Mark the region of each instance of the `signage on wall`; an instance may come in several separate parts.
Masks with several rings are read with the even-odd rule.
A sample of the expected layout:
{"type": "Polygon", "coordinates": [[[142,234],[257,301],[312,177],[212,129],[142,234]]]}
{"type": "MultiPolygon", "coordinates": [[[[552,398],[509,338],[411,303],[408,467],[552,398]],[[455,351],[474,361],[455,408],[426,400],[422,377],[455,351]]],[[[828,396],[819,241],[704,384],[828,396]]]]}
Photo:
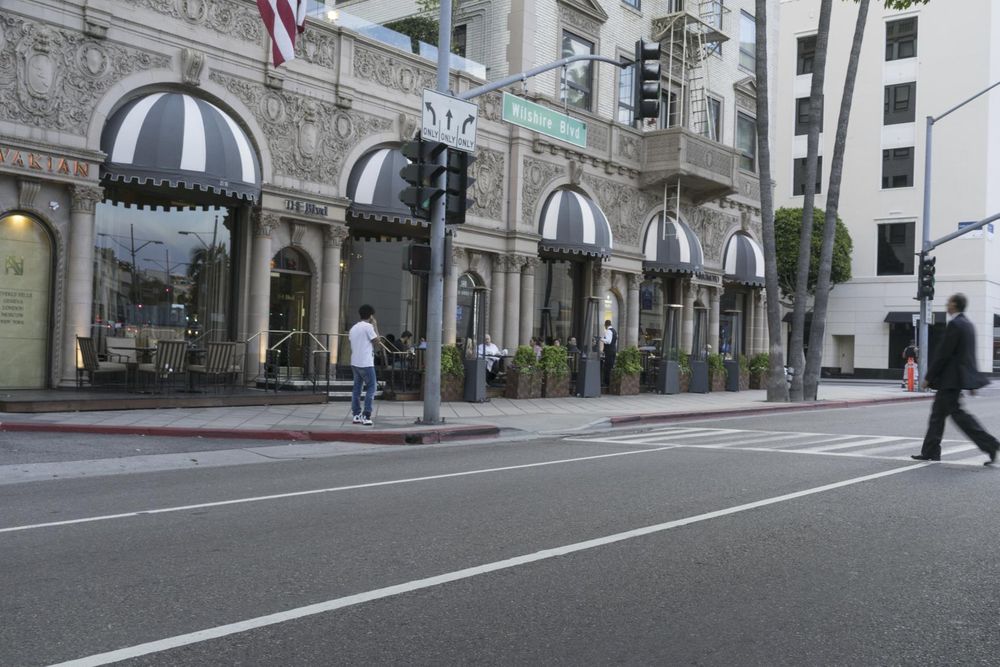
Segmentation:
{"type": "Polygon", "coordinates": [[[0,167],[19,171],[79,178],[89,178],[91,163],[64,156],[49,154],[40,152],[19,150],[10,146],[0,145],[0,167]]]}
{"type": "MultiPolygon", "coordinates": [[[[979,229],[969,232],[958,238],[967,239],[974,239],[983,238],[984,227],[979,229]]],[[[992,239],[994,235],[994,223],[988,223],[985,228],[988,238],[992,239]]],[[[970,226],[976,224],[976,221],[966,221],[958,223],[958,229],[960,230],[970,226]]]]}
{"type": "Polygon", "coordinates": [[[312,215],[322,217],[328,216],[328,207],[323,205],[301,200],[285,199],[284,201],[286,210],[306,215],[312,215]]]}
{"type": "Polygon", "coordinates": [[[476,129],[478,117],[478,106],[474,103],[456,98],[425,88],[423,94],[421,138],[428,141],[436,141],[465,152],[474,152],[476,144],[476,129]]]}

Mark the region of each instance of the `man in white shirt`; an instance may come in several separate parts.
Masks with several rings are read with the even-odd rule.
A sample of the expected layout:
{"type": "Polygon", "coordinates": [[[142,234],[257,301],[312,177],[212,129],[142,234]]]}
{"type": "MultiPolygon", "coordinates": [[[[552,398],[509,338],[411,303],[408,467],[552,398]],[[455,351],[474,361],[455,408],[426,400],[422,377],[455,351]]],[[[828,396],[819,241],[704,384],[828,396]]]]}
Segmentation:
{"type": "Polygon", "coordinates": [[[618,340],[618,336],[617,331],[613,328],[610,320],[605,320],[604,324],[605,328],[605,332],[603,337],[604,349],[604,384],[610,386],[611,373],[615,363],[618,340]]]}
{"type": "Polygon", "coordinates": [[[353,374],[352,407],[352,423],[369,426],[373,425],[371,414],[376,385],[376,377],[374,365],[374,342],[379,338],[373,323],[375,311],[369,304],[360,306],[359,312],[360,320],[348,331],[351,349],[351,365],[353,374]],[[360,404],[361,385],[365,385],[365,401],[363,413],[360,404]]]}
{"type": "Polygon", "coordinates": [[[485,357],[486,362],[487,380],[492,382],[495,378],[500,369],[499,365],[501,352],[497,345],[493,343],[489,334],[485,334],[484,343],[479,345],[477,353],[479,357],[485,357]]]}

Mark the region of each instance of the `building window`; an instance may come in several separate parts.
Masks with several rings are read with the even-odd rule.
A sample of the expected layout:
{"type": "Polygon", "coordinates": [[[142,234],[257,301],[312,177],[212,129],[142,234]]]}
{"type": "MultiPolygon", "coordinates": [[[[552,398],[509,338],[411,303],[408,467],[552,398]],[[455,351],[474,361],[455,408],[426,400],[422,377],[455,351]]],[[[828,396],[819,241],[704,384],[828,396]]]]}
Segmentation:
{"type": "Polygon", "coordinates": [[[676,91],[663,89],[661,93],[659,128],[664,129],[673,127],[677,127],[680,123],[680,110],[679,97],[676,91]]]}
{"type": "Polygon", "coordinates": [[[671,14],[685,11],[684,10],[684,0],[668,0],[666,10],[667,14],[671,14]]]}
{"type": "Polygon", "coordinates": [[[917,20],[915,17],[886,23],[886,61],[916,57],[917,53],[917,20]]]}
{"type": "Polygon", "coordinates": [[[816,47],[816,35],[799,38],[797,42],[797,75],[801,75],[812,74],[816,47]]]}
{"type": "Polygon", "coordinates": [[[466,57],[467,41],[467,25],[463,24],[454,26],[452,37],[452,52],[457,55],[464,58],[466,57]]]}
{"type": "Polygon", "coordinates": [[[721,141],[722,113],[722,101],[718,99],[710,96],[706,98],[707,108],[707,117],[704,129],[704,135],[716,141],[721,141]]]}
{"type": "MultiPolygon", "coordinates": [[[[571,106],[590,111],[592,103],[593,61],[579,61],[570,64],[563,69],[565,73],[562,82],[562,98],[571,106]]],[[[562,58],[578,55],[593,55],[595,44],[564,30],[562,41],[562,58]]]]}
{"type": "MultiPolygon", "coordinates": [[[[805,194],[806,172],[806,168],[807,158],[798,158],[794,160],[793,173],[793,196],[801,196],[805,194]]],[[[816,180],[815,185],[815,194],[821,194],[822,170],[822,156],[817,156],[816,180]]]]}
{"type": "MultiPolygon", "coordinates": [[[[620,68],[619,75],[618,98],[617,121],[620,123],[631,126],[633,125],[635,116],[634,111],[634,85],[636,73],[636,68],[632,65],[620,68]]],[[[622,58],[622,63],[631,63],[628,59],[622,58]]]]}
{"type": "Polygon", "coordinates": [[[737,118],[737,129],[736,134],[737,142],[737,149],[740,153],[739,164],[740,168],[749,171],[756,172],[756,166],[757,136],[756,129],[756,120],[752,117],[740,112],[737,118]]]}
{"type": "Polygon", "coordinates": [[[882,189],[909,187],[913,186],[914,155],[912,147],[883,150],[882,183],[882,189]]]}
{"type": "Polygon", "coordinates": [[[877,275],[912,275],[914,271],[915,233],[915,222],[906,222],[903,223],[878,224],[877,260],[877,275]]]}
{"type": "MultiPolygon", "coordinates": [[[[796,109],[795,132],[796,136],[807,134],[809,126],[810,98],[809,97],[796,99],[796,109]]],[[[823,132],[823,106],[821,102],[819,132],[823,132]]]]}
{"type": "Polygon", "coordinates": [[[739,65],[744,68],[752,72],[755,71],[756,28],[754,17],[746,12],[742,10],[740,18],[739,47],[740,51],[739,56],[739,65]]]}
{"type": "Polygon", "coordinates": [[[884,93],[884,125],[915,122],[915,98],[916,82],[904,84],[885,86],[884,93]]]}
{"type": "MultiPolygon", "coordinates": [[[[716,28],[719,33],[722,33],[723,21],[723,15],[725,11],[724,4],[724,0],[709,0],[702,5],[700,10],[702,20],[712,27],[716,28]]],[[[715,54],[721,57],[722,53],[722,42],[709,42],[705,44],[706,54],[715,54]]]]}
{"type": "Polygon", "coordinates": [[[641,10],[640,0],[622,0],[623,3],[637,10],[641,10]]]}

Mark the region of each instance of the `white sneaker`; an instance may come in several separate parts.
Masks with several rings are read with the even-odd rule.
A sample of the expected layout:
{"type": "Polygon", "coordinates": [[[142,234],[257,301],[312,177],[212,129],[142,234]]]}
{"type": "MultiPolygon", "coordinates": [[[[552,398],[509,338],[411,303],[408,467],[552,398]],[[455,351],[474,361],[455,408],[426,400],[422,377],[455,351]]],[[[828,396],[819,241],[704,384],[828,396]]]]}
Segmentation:
{"type": "Polygon", "coordinates": [[[358,414],[353,416],[352,421],[353,424],[362,424],[362,415],[358,414]]]}
{"type": "Polygon", "coordinates": [[[371,418],[366,416],[367,417],[363,417],[362,421],[360,422],[362,425],[369,426],[373,426],[373,422],[371,418]]]}

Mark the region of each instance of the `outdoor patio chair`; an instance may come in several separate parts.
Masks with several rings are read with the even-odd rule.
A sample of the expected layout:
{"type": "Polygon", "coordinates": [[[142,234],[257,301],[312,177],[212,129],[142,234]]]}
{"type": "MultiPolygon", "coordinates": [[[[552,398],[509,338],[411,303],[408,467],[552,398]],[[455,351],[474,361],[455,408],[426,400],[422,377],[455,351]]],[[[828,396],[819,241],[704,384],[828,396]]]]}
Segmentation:
{"type": "Polygon", "coordinates": [[[162,340],[158,342],[153,363],[138,364],[138,371],[141,377],[152,375],[153,384],[158,390],[173,379],[186,373],[187,366],[186,361],[188,346],[187,341],[168,341],[162,340]]]}
{"type": "Polygon", "coordinates": [[[81,337],[77,336],[77,343],[80,353],[82,366],[77,366],[77,380],[78,388],[82,388],[85,375],[90,385],[94,386],[98,377],[105,376],[120,375],[123,380],[127,379],[127,365],[119,361],[109,361],[101,362],[98,357],[94,340],[90,337],[81,337]]]}
{"type": "Polygon", "coordinates": [[[230,380],[237,375],[236,354],[239,343],[233,342],[208,342],[206,346],[206,358],[204,364],[195,364],[188,367],[193,387],[196,376],[202,384],[209,378],[213,379],[213,384],[225,386],[231,384],[230,380]]]}

